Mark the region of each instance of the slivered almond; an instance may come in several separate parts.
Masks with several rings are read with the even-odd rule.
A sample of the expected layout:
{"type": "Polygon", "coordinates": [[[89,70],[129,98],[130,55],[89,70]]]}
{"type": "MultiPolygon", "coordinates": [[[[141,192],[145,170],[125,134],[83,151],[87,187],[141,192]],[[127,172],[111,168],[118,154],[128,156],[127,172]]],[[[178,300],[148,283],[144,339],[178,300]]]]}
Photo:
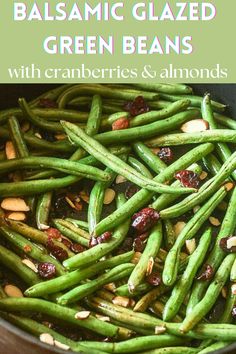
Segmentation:
{"type": "Polygon", "coordinates": [[[71,348],[69,346],[60,342],[56,340],[54,340],[54,345],[59,348],[64,350],[68,350],[71,348]]]}
{"type": "Polygon", "coordinates": [[[91,312],[89,311],[84,310],[86,311],[80,311],[75,314],[75,319],[81,319],[79,320],[87,319],[90,315],[91,312]]]}
{"type": "Polygon", "coordinates": [[[189,133],[200,132],[208,130],[209,126],[209,123],[206,121],[202,119],[193,119],[195,120],[191,120],[185,123],[181,126],[181,131],[186,132],[184,133],[189,133]]]}
{"type": "Polygon", "coordinates": [[[186,248],[188,252],[190,255],[195,251],[196,247],[196,241],[194,237],[193,239],[187,240],[185,242],[186,248]]]}
{"type": "Polygon", "coordinates": [[[30,210],[29,206],[26,203],[22,198],[9,197],[2,200],[1,205],[2,209],[9,211],[15,211],[22,212],[26,212],[30,210]]]}
{"type": "Polygon", "coordinates": [[[49,345],[54,346],[54,340],[52,336],[50,335],[52,334],[47,333],[44,333],[40,334],[39,338],[41,342],[42,342],[49,345]]]}
{"type": "Polygon", "coordinates": [[[127,297],[121,296],[117,296],[112,299],[113,304],[127,308],[128,307],[130,303],[130,299],[127,297]]]}
{"type": "Polygon", "coordinates": [[[79,194],[80,197],[84,202],[89,203],[89,196],[85,191],[81,191],[79,194]]]}
{"type": "Polygon", "coordinates": [[[22,263],[28,267],[36,273],[38,272],[38,270],[36,266],[31,260],[27,259],[23,259],[22,262],[22,263]]]}
{"type": "Polygon", "coordinates": [[[5,150],[6,156],[8,160],[13,159],[15,159],[17,156],[16,151],[12,142],[11,141],[7,141],[5,146],[5,150]]]}
{"type": "Polygon", "coordinates": [[[121,175],[118,175],[116,178],[116,184],[120,184],[123,183],[127,181],[127,179],[121,175]]]}
{"type": "Polygon", "coordinates": [[[42,137],[40,133],[36,133],[34,134],[35,136],[36,137],[40,139],[42,139],[42,137]]]}
{"type": "Polygon", "coordinates": [[[225,287],[223,287],[221,291],[221,294],[224,299],[228,298],[227,297],[227,288],[225,287]]]}
{"type": "Polygon", "coordinates": [[[131,261],[131,263],[136,264],[138,263],[142,254],[141,252],[135,252],[131,261]]]}
{"type": "Polygon", "coordinates": [[[207,178],[208,174],[206,171],[202,171],[200,175],[199,176],[200,180],[203,180],[207,178]]]}
{"type": "Polygon", "coordinates": [[[116,289],[116,287],[114,283],[108,283],[110,284],[106,284],[104,285],[104,289],[105,289],[114,293],[115,293],[116,289]]]}
{"type": "Polygon", "coordinates": [[[186,223],[182,221],[177,222],[174,226],[174,229],[176,237],[180,234],[184,227],[185,227],[186,223]]]}
{"type": "Polygon", "coordinates": [[[236,283],[234,283],[233,285],[232,283],[231,290],[232,294],[235,295],[236,295],[236,283]]]}
{"type": "Polygon", "coordinates": [[[96,317],[100,320],[104,322],[110,322],[110,317],[97,314],[96,313],[96,317]]]}
{"type": "Polygon", "coordinates": [[[104,199],[103,203],[106,205],[109,205],[114,199],[116,194],[114,190],[110,188],[107,188],[104,195],[104,199]]]}
{"type": "Polygon", "coordinates": [[[154,260],[153,257],[150,257],[148,261],[148,263],[146,271],[146,276],[150,275],[152,272],[154,264],[154,260]]]}
{"type": "Polygon", "coordinates": [[[61,140],[65,140],[66,136],[65,134],[56,134],[55,136],[56,140],[61,141],[61,140]]]}
{"type": "Polygon", "coordinates": [[[233,237],[229,237],[227,240],[227,249],[231,249],[231,248],[236,246],[236,236],[231,236],[233,237]]]}
{"type": "Polygon", "coordinates": [[[14,297],[19,298],[24,297],[22,292],[19,288],[14,285],[9,284],[4,287],[4,292],[10,297],[14,297]]]}
{"type": "Polygon", "coordinates": [[[201,207],[198,205],[193,208],[193,213],[195,214],[201,207]]]}
{"type": "Polygon", "coordinates": [[[50,228],[50,226],[40,223],[38,223],[38,228],[41,230],[46,230],[50,228]]]}
{"type": "Polygon", "coordinates": [[[26,214],[23,212],[10,212],[6,214],[6,217],[11,220],[20,221],[25,221],[26,219],[26,214]]]}
{"type": "Polygon", "coordinates": [[[221,225],[221,223],[218,218],[211,216],[210,218],[209,216],[209,221],[213,226],[217,226],[221,225]]]}
{"type": "Polygon", "coordinates": [[[165,332],[166,332],[166,328],[163,324],[163,326],[155,326],[155,334],[161,334],[165,332]]]}
{"type": "Polygon", "coordinates": [[[229,191],[234,188],[234,183],[230,182],[229,182],[224,185],[224,186],[227,192],[228,191],[229,191]]]}

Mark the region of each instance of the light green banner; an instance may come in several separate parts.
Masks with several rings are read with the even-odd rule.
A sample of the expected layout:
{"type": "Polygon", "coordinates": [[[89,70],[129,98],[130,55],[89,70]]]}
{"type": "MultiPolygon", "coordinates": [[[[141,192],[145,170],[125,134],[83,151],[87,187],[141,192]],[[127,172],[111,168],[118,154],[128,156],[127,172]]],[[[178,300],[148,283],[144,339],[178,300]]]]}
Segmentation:
{"type": "Polygon", "coordinates": [[[1,41],[0,83],[30,83],[95,82],[163,82],[175,82],[236,83],[235,47],[234,42],[236,4],[236,0],[194,1],[135,1],[131,0],[123,1],[40,1],[24,1],[2,0],[0,5],[1,41]]]}

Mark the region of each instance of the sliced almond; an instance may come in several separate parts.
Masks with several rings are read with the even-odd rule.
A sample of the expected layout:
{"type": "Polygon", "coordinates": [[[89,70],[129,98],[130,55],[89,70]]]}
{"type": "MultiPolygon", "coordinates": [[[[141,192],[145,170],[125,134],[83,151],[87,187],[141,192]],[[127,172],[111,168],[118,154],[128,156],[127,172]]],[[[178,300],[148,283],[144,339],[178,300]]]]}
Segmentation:
{"type": "Polygon", "coordinates": [[[195,214],[201,207],[198,205],[193,208],[193,213],[195,214]]]}
{"type": "Polygon", "coordinates": [[[38,272],[38,270],[36,266],[31,260],[27,259],[23,259],[22,262],[22,263],[28,267],[36,273],[38,272]]]}
{"type": "Polygon", "coordinates": [[[90,315],[91,312],[89,311],[80,311],[75,314],[75,319],[81,319],[79,320],[87,319],[90,315]]]}
{"type": "Polygon", "coordinates": [[[50,228],[50,226],[49,225],[41,224],[43,223],[38,223],[38,228],[41,230],[46,230],[50,228]]]}
{"type": "Polygon", "coordinates": [[[11,212],[7,214],[7,218],[12,220],[19,221],[25,221],[26,219],[26,214],[22,212],[11,212]]]}
{"type": "Polygon", "coordinates": [[[84,202],[89,203],[89,196],[85,191],[81,191],[79,194],[79,195],[84,202]]]}
{"type": "Polygon", "coordinates": [[[138,263],[142,254],[141,252],[135,252],[131,261],[131,263],[136,264],[138,263]]]}
{"type": "Polygon", "coordinates": [[[109,205],[114,199],[116,195],[115,191],[113,189],[109,188],[107,188],[104,195],[104,200],[103,202],[105,205],[109,205]]]}
{"type": "Polygon", "coordinates": [[[184,227],[185,227],[186,223],[182,221],[177,222],[174,226],[174,229],[176,237],[180,234],[184,227]]]}
{"type": "Polygon", "coordinates": [[[130,303],[130,299],[127,297],[121,296],[117,296],[112,299],[113,304],[127,308],[128,307],[130,303]]]}
{"type": "Polygon", "coordinates": [[[221,225],[221,223],[218,218],[211,216],[210,218],[209,216],[209,221],[213,226],[217,226],[221,225]]]}
{"type": "Polygon", "coordinates": [[[41,342],[42,342],[49,345],[54,346],[54,340],[51,334],[47,333],[44,333],[40,334],[39,338],[41,342]]]}
{"type": "Polygon", "coordinates": [[[17,156],[17,154],[13,144],[11,141],[7,141],[5,146],[5,150],[6,156],[8,160],[13,159],[15,159],[17,156]]]}
{"type": "Polygon", "coordinates": [[[150,275],[152,272],[154,264],[154,260],[153,257],[150,257],[148,261],[148,263],[146,271],[146,276],[150,275]]]}
{"type": "Polygon", "coordinates": [[[36,137],[40,139],[42,139],[42,137],[40,133],[36,133],[34,134],[35,136],[36,137]]]}
{"type": "Polygon", "coordinates": [[[1,205],[2,209],[10,211],[26,212],[30,210],[29,206],[28,206],[24,200],[25,199],[13,197],[9,197],[2,200],[1,205]]]}
{"type": "Polygon", "coordinates": [[[56,140],[61,141],[66,139],[66,135],[64,134],[55,134],[55,136],[56,140]]]}
{"type": "Polygon", "coordinates": [[[227,192],[228,191],[229,191],[234,188],[235,185],[233,184],[235,183],[229,182],[224,185],[224,186],[227,192]]]}
{"type": "Polygon", "coordinates": [[[116,289],[116,287],[114,283],[108,283],[110,284],[105,284],[104,287],[105,289],[114,293],[115,293],[116,289]]]}
{"type": "Polygon", "coordinates": [[[121,175],[118,175],[116,178],[116,184],[120,184],[123,183],[127,181],[127,179],[121,175]]]}
{"type": "Polygon", "coordinates": [[[227,249],[231,249],[231,248],[236,246],[236,236],[231,236],[233,237],[229,237],[227,240],[227,249]]]}
{"type": "Polygon", "coordinates": [[[189,133],[200,132],[208,130],[209,126],[209,123],[206,121],[202,119],[193,119],[195,120],[191,120],[185,123],[181,126],[181,131],[183,131],[185,133],[189,133]]]}
{"type": "Polygon", "coordinates": [[[223,287],[221,291],[221,294],[224,299],[228,298],[227,297],[227,288],[225,287],[223,287]]]}
{"type": "Polygon", "coordinates": [[[208,175],[209,174],[205,171],[202,171],[200,175],[199,174],[199,179],[202,180],[206,179],[208,175]]]}
{"type": "Polygon", "coordinates": [[[196,241],[194,237],[193,239],[187,240],[185,242],[186,248],[188,252],[190,255],[195,251],[196,247],[196,241]]]}
{"type": "Polygon", "coordinates": [[[59,348],[64,350],[68,350],[71,348],[69,346],[56,340],[54,340],[54,345],[59,348]]]}
{"type": "Polygon", "coordinates": [[[163,326],[155,326],[155,334],[161,334],[166,332],[166,328],[163,324],[163,326]]]}
{"type": "Polygon", "coordinates": [[[13,297],[18,298],[24,297],[22,292],[19,288],[14,285],[9,284],[4,287],[4,291],[9,297],[13,297]]]}
{"type": "Polygon", "coordinates": [[[100,320],[104,322],[110,322],[110,317],[97,314],[96,313],[96,317],[100,320]]]}
{"type": "Polygon", "coordinates": [[[235,295],[236,295],[236,283],[234,283],[233,285],[232,283],[231,290],[232,294],[235,295]]]}

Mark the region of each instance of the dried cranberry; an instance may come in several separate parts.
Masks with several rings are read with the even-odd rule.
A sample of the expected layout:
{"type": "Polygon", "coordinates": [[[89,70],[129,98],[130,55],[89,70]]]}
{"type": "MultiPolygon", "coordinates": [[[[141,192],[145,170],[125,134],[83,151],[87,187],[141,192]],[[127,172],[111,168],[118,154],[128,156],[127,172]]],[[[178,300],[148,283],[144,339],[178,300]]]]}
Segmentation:
{"type": "Polygon", "coordinates": [[[71,246],[71,250],[75,253],[80,253],[84,251],[85,249],[83,246],[77,243],[73,243],[71,246]]]}
{"type": "Polygon", "coordinates": [[[47,262],[43,262],[45,263],[39,263],[38,266],[38,273],[40,277],[46,279],[50,279],[54,277],[56,273],[56,268],[54,264],[47,262]]]}
{"type": "Polygon", "coordinates": [[[161,283],[161,277],[159,273],[158,272],[154,272],[152,273],[146,277],[146,281],[150,284],[154,286],[159,286],[161,283]]]}
{"type": "Polygon", "coordinates": [[[63,237],[62,237],[61,241],[67,248],[71,248],[73,244],[71,241],[63,237]]]}
{"type": "Polygon", "coordinates": [[[129,119],[125,117],[123,117],[118,119],[112,124],[112,128],[113,132],[115,130],[121,130],[129,128],[129,119]]]}
{"type": "Polygon", "coordinates": [[[126,190],[125,193],[125,194],[126,199],[130,199],[134,195],[141,189],[138,186],[134,185],[129,185],[126,190]]]}
{"type": "Polygon", "coordinates": [[[183,170],[175,173],[175,178],[179,180],[184,187],[197,188],[198,188],[200,181],[198,175],[192,171],[188,170],[183,170]]]}
{"type": "Polygon", "coordinates": [[[124,105],[124,109],[130,113],[130,115],[134,117],[135,116],[148,112],[150,109],[148,105],[142,96],[139,96],[135,98],[134,101],[130,101],[128,102],[124,105]]]}
{"type": "Polygon", "coordinates": [[[232,316],[235,320],[236,318],[236,305],[235,307],[233,307],[232,312],[232,316]]]}
{"type": "Polygon", "coordinates": [[[127,237],[122,244],[119,250],[118,249],[118,254],[119,254],[130,251],[131,249],[132,251],[133,245],[133,239],[131,237],[127,237]]]}
{"type": "Polygon", "coordinates": [[[161,149],[158,153],[157,155],[158,155],[160,159],[166,163],[171,162],[173,159],[173,153],[171,149],[167,147],[165,148],[166,147],[162,148],[161,149]]]}
{"type": "Polygon", "coordinates": [[[63,261],[68,258],[68,253],[64,249],[59,246],[54,245],[54,243],[49,239],[46,244],[46,245],[48,249],[54,257],[61,261],[63,261]]]}
{"type": "Polygon", "coordinates": [[[143,241],[145,241],[149,236],[149,232],[144,232],[143,234],[139,235],[139,238],[143,241]]]}
{"type": "Polygon", "coordinates": [[[62,235],[59,230],[58,230],[55,228],[49,228],[45,231],[48,236],[49,239],[61,239],[62,235]]]}
{"type": "Polygon", "coordinates": [[[160,217],[159,213],[154,209],[152,208],[144,208],[139,212],[133,215],[132,220],[133,220],[132,225],[133,228],[139,233],[143,233],[153,227],[160,217]]]}
{"type": "Polygon", "coordinates": [[[212,266],[208,264],[205,264],[204,267],[203,271],[200,274],[197,278],[197,280],[201,280],[206,281],[211,280],[214,274],[214,272],[212,266]]]}
{"type": "Polygon", "coordinates": [[[133,243],[133,247],[136,252],[142,252],[145,248],[145,243],[138,237],[136,238],[135,238],[133,243]]]}
{"type": "Polygon", "coordinates": [[[58,105],[56,101],[46,98],[41,98],[39,101],[39,107],[42,108],[58,108],[58,105]]]}
{"type": "Polygon", "coordinates": [[[98,244],[104,243],[108,241],[112,236],[112,232],[108,231],[104,233],[96,238],[94,237],[90,238],[89,246],[90,248],[96,246],[98,244]]]}
{"type": "Polygon", "coordinates": [[[230,246],[232,247],[228,248],[228,240],[231,240],[229,239],[236,236],[232,236],[230,237],[226,237],[221,239],[219,243],[220,248],[225,252],[230,253],[235,253],[236,251],[236,246],[230,246]]]}

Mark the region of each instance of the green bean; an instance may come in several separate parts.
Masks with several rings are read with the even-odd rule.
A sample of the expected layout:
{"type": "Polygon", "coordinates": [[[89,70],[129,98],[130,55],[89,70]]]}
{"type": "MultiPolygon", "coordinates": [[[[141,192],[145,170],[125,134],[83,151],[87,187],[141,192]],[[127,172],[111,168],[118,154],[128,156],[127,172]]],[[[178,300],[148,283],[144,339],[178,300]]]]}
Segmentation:
{"type": "MultiPolygon", "coordinates": [[[[191,106],[196,107],[201,107],[202,102],[203,98],[199,96],[191,95],[185,95],[184,98],[189,99],[191,103],[190,104],[191,106]]],[[[174,102],[183,98],[183,96],[179,95],[172,95],[168,94],[160,93],[160,98],[172,102],[174,102]]],[[[212,101],[212,106],[215,112],[221,112],[225,110],[226,107],[227,106],[218,102],[212,101]]]]}
{"type": "Polygon", "coordinates": [[[89,226],[87,222],[85,221],[75,219],[69,218],[65,218],[66,221],[68,221],[76,226],[77,226],[85,230],[86,231],[90,230],[89,229],[89,226]]]}
{"type": "Polygon", "coordinates": [[[5,299],[0,299],[0,309],[4,311],[15,312],[27,311],[32,312],[32,311],[37,312],[48,315],[52,317],[80,327],[89,329],[96,333],[107,336],[114,337],[118,336],[119,328],[116,326],[99,320],[91,316],[90,315],[87,319],[79,320],[74,317],[78,311],[67,307],[61,306],[45,300],[40,299],[22,298],[7,298],[5,299]]]}
{"type": "Polygon", "coordinates": [[[209,346],[198,352],[198,354],[205,354],[209,353],[214,352],[219,349],[224,348],[231,344],[230,342],[226,342],[222,341],[220,342],[214,343],[209,346]]]}
{"type": "MultiPolygon", "coordinates": [[[[71,269],[84,265],[91,264],[89,263],[94,262],[99,259],[105,255],[109,253],[122,243],[129,229],[130,223],[129,219],[124,222],[124,223],[119,225],[115,230],[110,241],[108,242],[99,244],[81,253],[76,255],[70,259],[67,259],[63,264],[66,268],[71,269]]],[[[117,205],[118,207],[124,204],[126,200],[123,194],[118,194],[117,199],[117,205]]]]}
{"type": "MultiPolygon", "coordinates": [[[[96,235],[99,235],[108,230],[112,229],[121,223],[138,210],[147,204],[151,200],[154,195],[155,194],[144,189],[142,189],[127,201],[124,206],[123,206],[111,214],[100,222],[95,229],[96,235]]],[[[211,152],[214,148],[212,144],[204,144],[192,150],[184,155],[180,159],[173,163],[169,166],[154,179],[155,180],[162,183],[169,180],[173,177],[174,173],[187,167],[192,163],[196,162],[204,156],[211,152]]]]}
{"type": "Polygon", "coordinates": [[[217,122],[228,128],[236,130],[236,124],[235,120],[220,114],[216,113],[215,112],[214,116],[217,122]]]}
{"type": "Polygon", "coordinates": [[[36,273],[28,267],[22,263],[22,259],[14,253],[6,248],[0,245],[0,263],[7,267],[8,268],[19,276],[26,284],[31,285],[38,283],[40,280],[36,273]]]}
{"type": "Polygon", "coordinates": [[[235,261],[232,267],[230,276],[230,280],[232,281],[236,281],[236,261],[235,261]]]}
{"type": "Polygon", "coordinates": [[[51,205],[53,193],[51,192],[47,192],[47,193],[40,195],[37,202],[35,217],[36,217],[36,222],[38,229],[43,230],[48,227],[49,221],[49,216],[51,205]]]}
{"type": "Polygon", "coordinates": [[[30,106],[33,107],[37,107],[40,103],[41,99],[48,99],[53,101],[57,100],[58,96],[63,93],[63,92],[71,87],[72,87],[72,85],[66,84],[65,85],[61,85],[53,89],[48,90],[50,91],[45,92],[33,100],[29,102],[30,106]]]}
{"type": "MultiPolygon", "coordinates": [[[[6,219],[7,226],[8,226],[13,230],[22,235],[30,239],[35,242],[40,244],[47,245],[48,239],[48,235],[40,230],[36,229],[25,224],[23,222],[6,219]]],[[[69,257],[73,256],[74,254],[68,247],[61,242],[56,240],[57,239],[53,239],[52,241],[55,245],[60,247],[66,251],[69,257]]]]}
{"type": "Polygon", "coordinates": [[[171,319],[178,313],[179,309],[190,289],[193,281],[198,269],[201,265],[208,250],[211,239],[211,231],[209,228],[203,235],[200,239],[199,245],[190,257],[188,264],[183,274],[174,287],[170,296],[165,306],[163,314],[163,318],[166,322],[171,319]]]}
{"type": "Polygon", "coordinates": [[[135,152],[138,156],[141,159],[155,172],[158,174],[159,173],[167,167],[165,163],[147,147],[144,143],[140,142],[135,142],[132,146],[135,152]]]}
{"type": "Polygon", "coordinates": [[[102,127],[106,127],[111,125],[117,120],[121,118],[129,118],[129,114],[130,113],[126,112],[121,111],[123,112],[118,111],[118,113],[116,110],[116,112],[107,117],[106,119],[102,121],[102,127]]]}
{"type": "MultiPolygon", "coordinates": [[[[234,189],[225,215],[218,235],[214,246],[210,253],[209,257],[206,259],[205,264],[209,264],[212,267],[214,274],[217,269],[221,263],[225,256],[225,254],[219,246],[220,239],[228,235],[230,235],[234,232],[236,225],[236,189],[234,189]]],[[[195,281],[191,295],[189,301],[187,308],[187,314],[192,312],[192,310],[195,306],[201,299],[205,291],[208,286],[208,282],[202,281],[195,281]]]]}
{"type": "Polygon", "coordinates": [[[216,273],[214,278],[201,301],[195,306],[192,312],[187,315],[180,327],[180,330],[184,333],[192,329],[210,310],[214,304],[218,297],[222,288],[227,280],[229,276],[230,270],[235,259],[235,254],[231,254],[226,256],[216,273]]]}
{"type": "Polygon", "coordinates": [[[199,110],[188,110],[174,115],[171,117],[142,126],[120,130],[111,131],[95,135],[95,139],[101,143],[105,145],[117,143],[128,143],[132,141],[140,140],[140,137],[142,137],[142,140],[151,138],[156,136],[170,131],[170,130],[179,128],[183,123],[194,118],[199,117],[199,110]]]}
{"type": "Polygon", "coordinates": [[[92,299],[86,300],[88,304],[97,311],[118,321],[125,324],[132,325],[145,329],[152,329],[154,332],[156,326],[165,326],[167,330],[167,333],[169,333],[180,336],[184,336],[184,338],[205,339],[224,340],[231,341],[236,339],[235,325],[225,324],[199,324],[192,330],[184,334],[179,330],[181,324],[175,323],[164,322],[156,317],[151,315],[142,313],[138,313],[126,308],[119,306],[113,304],[109,302],[97,297],[93,297],[92,299]]]}
{"type": "Polygon", "coordinates": [[[192,92],[192,88],[186,85],[180,84],[172,84],[154,83],[143,83],[139,84],[134,84],[134,86],[139,88],[144,89],[148,91],[172,94],[191,94],[192,92]]]}
{"type": "Polygon", "coordinates": [[[93,96],[90,113],[88,119],[86,129],[86,133],[90,136],[96,135],[98,131],[100,126],[101,121],[102,109],[102,101],[100,96],[98,95],[94,95],[96,96],[93,96]]]}
{"type": "Polygon", "coordinates": [[[84,269],[78,269],[72,272],[68,273],[64,275],[38,284],[29,288],[25,292],[26,296],[34,297],[38,297],[46,295],[55,293],[69,288],[79,283],[83,280],[88,279],[101,272],[102,271],[130,261],[132,257],[134,252],[130,251],[121,255],[116,256],[103,261],[98,262],[93,264],[89,267],[84,269]]]}
{"type": "MultiPolygon", "coordinates": [[[[204,98],[202,104],[202,118],[209,122],[210,129],[217,129],[218,127],[216,121],[215,123],[214,115],[211,104],[210,96],[208,93],[204,98]]],[[[224,143],[218,143],[216,146],[218,153],[222,158],[223,162],[226,162],[231,155],[231,152],[228,146],[224,143]]],[[[235,180],[236,178],[236,172],[232,171],[232,175],[235,180]]]]}
{"type": "Polygon", "coordinates": [[[62,219],[53,219],[53,223],[56,227],[62,234],[66,236],[70,239],[86,247],[90,246],[89,245],[89,239],[90,237],[88,233],[82,229],[79,228],[75,226],[69,222],[62,219]]]}
{"type": "Polygon", "coordinates": [[[54,264],[56,268],[57,274],[61,275],[65,274],[65,270],[61,264],[51,256],[44,252],[41,249],[19,234],[6,227],[1,226],[0,230],[1,234],[12,244],[17,247],[17,249],[26,253],[26,254],[40,262],[48,262],[54,264]],[[25,250],[27,246],[27,253],[25,250]]]}
{"type": "Polygon", "coordinates": [[[198,349],[197,348],[187,347],[177,346],[179,347],[168,347],[157,349],[146,351],[141,353],[144,354],[181,354],[191,354],[198,353],[198,349]]]}
{"type": "Polygon", "coordinates": [[[103,97],[116,98],[128,100],[132,100],[141,95],[147,100],[154,100],[158,99],[158,94],[143,91],[127,89],[128,90],[113,89],[100,85],[92,86],[80,85],[76,85],[64,92],[58,99],[58,104],[59,108],[63,108],[74,98],[82,94],[97,94],[103,97]]]}
{"type": "Polygon", "coordinates": [[[165,185],[158,183],[154,180],[149,179],[136,172],[133,168],[129,167],[127,164],[117,157],[112,155],[109,151],[98,142],[86,134],[78,127],[70,123],[66,122],[62,122],[62,124],[70,138],[76,143],[82,147],[97,159],[111,169],[117,173],[122,175],[134,183],[144,188],[158,192],[164,192],[176,194],[181,193],[189,193],[195,190],[194,189],[178,188],[174,189],[165,185]]]}
{"type": "Polygon", "coordinates": [[[148,238],[146,246],[137,264],[131,274],[128,280],[128,286],[131,293],[136,289],[138,285],[140,285],[143,280],[144,280],[145,276],[148,272],[148,266],[150,261],[154,262],[154,258],[155,258],[159,250],[162,240],[162,226],[161,222],[158,222],[157,224],[152,230],[148,238]]]}
{"type": "Polygon", "coordinates": [[[143,165],[140,161],[135,158],[131,156],[129,156],[128,161],[129,165],[135,169],[138,172],[144,176],[148,178],[153,178],[153,177],[149,170],[147,169],[145,165],[143,165]]]}
{"type": "Polygon", "coordinates": [[[81,285],[79,285],[66,293],[59,297],[57,301],[60,305],[66,305],[69,303],[71,303],[81,299],[89,295],[90,295],[107,283],[115,281],[123,278],[131,273],[134,267],[134,265],[129,263],[124,263],[126,264],[119,265],[110,270],[104,274],[97,277],[97,278],[86,283],[81,285]]]}
{"type": "Polygon", "coordinates": [[[176,236],[172,222],[170,220],[166,219],[165,221],[164,219],[164,226],[165,232],[164,243],[167,250],[168,250],[173,246],[176,239],[176,236]]]}
{"type": "MultiPolygon", "coordinates": [[[[149,307],[149,309],[150,311],[158,316],[158,318],[162,318],[165,305],[163,302],[156,300],[156,301],[152,303],[149,307]]],[[[175,315],[177,316],[173,317],[172,321],[178,323],[182,322],[183,319],[182,318],[180,315],[175,315]]]]}
{"type": "Polygon", "coordinates": [[[21,132],[19,123],[17,119],[13,116],[12,116],[8,119],[9,131],[10,129],[11,138],[16,149],[19,157],[25,157],[29,156],[29,152],[26,144],[25,143],[24,139],[21,132]]]}
{"type": "MultiPolygon", "coordinates": [[[[174,146],[186,144],[196,144],[210,142],[223,142],[236,143],[236,132],[231,130],[223,129],[214,129],[206,131],[193,133],[185,133],[169,134],[154,138],[146,141],[147,146],[149,147],[170,146],[174,146]]],[[[102,134],[108,134],[107,132],[102,134]]]]}
{"type": "Polygon", "coordinates": [[[186,110],[190,104],[189,100],[182,99],[182,100],[173,103],[169,105],[161,110],[155,111],[151,110],[150,112],[144,113],[132,118],[129,125],[131,127],[135,127],[152,123],[158,120],[164,119],[173,116],[173,115],[186,110]]]}
{"type": "Polygon", "coordinates": [[[91,191],[89,200],[88,213],[88,223],[89,233],[92,234],[97,224],[100,220],[102,213],[103,207],[103,203],[106,189],[112,184],[117,174],[110,169],[108,168],[107,167],[106,172],[111,176],[111,180],[107,182],[96,182],[91,191]]]}
{"type": "Polygon", "coordinates": [[[168,288],[164,285],[162,284],[157,287],[151,290],[141,297],[137,302],[133,310],[136,312],[145,312],[151,303],[157,299],[157,297],[163,294],[169,290],[171,288],[168,288]]]}
{"type": "Polygon", "coordinates": [[[220,323],[231,323],[233,318],[232,316],[232,312],[234,307],[236,304],[236,295],[231,287],[232,286],[228,286],[228,291],[226,300],[224,308],[224,311],[220,318],[220,323]]]}
{"type": "Polygon", "coordinates": [[[210,180],[209,180],[204,184],[202,185],[195,196],[191,196],[191,198],[186,198],[181,201],[173,206],[163,210],[161,210],[160,214],[162,218],[174,218],[184,214],[185,213],[190,210],[195,206],[201,204],[214,193],[217,191],[222,184],[231,174],[235,170],[236,166],[236,152],[230,156],[230,158],[223,165],[217,175],[210,180]]]}
{"type": "MultiPolygon", "coordinates": [[[[163,194],[159,196],[158,196],[156,200],[151,204],[151,207],[157,210],[161,210],[166,208],[167,207],[174,201],[178,198],[177,196],[168,194],[163,194]]],[[[198,164],[194,164],[188,167],[187,165],[187,169],[194,172],[199,175],[202,171],[201,166],[197,165],[198,164]]],[[[178,186],[181,185],[180,181],[177,180],[170,185],[174,186],[178,186]]]]}
{"type": "Polygon", "coordinates": [[[69,161],[65,159],[61,159],[53,157],[27,157],[25,158],[15,159],[6,161],[0,163],[1,173],[4,173],[12,171],[16,169],[29,168],[39,168],[37,167],[45,168],[50,167],[62,172],[77,176],[81,176],[95,180],[99,180],[106,181],[110,180],[110,175],[107,173],[95,167],[82,164],[78,162],[69,161]]]}
{"type": "Polygon", "coordinates": [[[139,284],[136,288],[132,293],[132,295],[129,291],[129,288],[127,284],[122,285],[117,288],[116,287],[115,293],[121,296],[132,297],[145,293],[151,289],[151,285],[147,283],[141,283],[143,284],[139,284]]]}
{"type": "Polygon", "coordinates": [[[179,235],[174,245],[169,252],[165,261],[162,277],[163,281],[167,286],[172,285],[175,281],[177,277],[178,266],[179,262],[179,254],[182,247],[187,239],[191,239],[196,233],[207,219],[208,219],[212,212],[216,207],[223,199],[227,195],[227,190],[225,186],[223,186],[194,214],[191,220],[187,223],[179,235]]]}
{"type": "Polygon", "coordinates": [[[75,110],[70,110],[66,109],[66,110],[55,108],[36,108],[32,109],[33,114],[42,118],[52,121],[59,121],[62,119],[64,119],[71,122],[78,123],[86,123],[88,119],[88,113],[86,112],[79,112],[75,110]]]}
{"type": "Polygon", "coordinates": [[[218,159],[212,154],[210,154],[203,158],[203,162],[209,172],[214,175],[217,175],[220,170],[222,166],[218,159]]]}

